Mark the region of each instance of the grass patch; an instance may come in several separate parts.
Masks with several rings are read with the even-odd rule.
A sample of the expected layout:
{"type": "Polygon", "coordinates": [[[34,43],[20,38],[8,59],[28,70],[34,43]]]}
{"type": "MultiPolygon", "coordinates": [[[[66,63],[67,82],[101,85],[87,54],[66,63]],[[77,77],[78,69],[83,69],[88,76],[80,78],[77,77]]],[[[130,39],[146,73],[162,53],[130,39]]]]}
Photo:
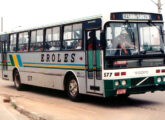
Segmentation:
{"type": "Polygon", "coordinates": [[[17,105],[14,103],[12,103],[13,108],[16,109],[17,109],[17,105]]]}

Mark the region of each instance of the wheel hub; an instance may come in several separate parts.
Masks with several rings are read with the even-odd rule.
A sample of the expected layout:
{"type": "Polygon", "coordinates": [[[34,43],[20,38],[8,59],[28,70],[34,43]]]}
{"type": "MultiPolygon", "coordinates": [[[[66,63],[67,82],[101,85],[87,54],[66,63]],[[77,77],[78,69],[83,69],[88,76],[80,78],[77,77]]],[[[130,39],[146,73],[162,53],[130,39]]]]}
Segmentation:
{"type": "Polygon", "coordinates": [[[78,91],[78,87],[77,83],[74,79],[70,81],[69,86],[69,91],[70,95],[75,96],[76,96],[76,95],[78,91]]]}

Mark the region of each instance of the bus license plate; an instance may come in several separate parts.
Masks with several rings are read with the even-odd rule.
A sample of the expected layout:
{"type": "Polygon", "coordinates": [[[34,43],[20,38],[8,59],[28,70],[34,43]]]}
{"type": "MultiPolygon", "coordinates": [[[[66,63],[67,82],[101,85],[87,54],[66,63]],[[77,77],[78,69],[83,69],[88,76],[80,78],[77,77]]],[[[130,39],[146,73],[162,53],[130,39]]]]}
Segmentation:
{"type": "Polygon", "coordinates": [[[126,94],[126,89],[118,89],[117,91],[117,95],[124,94],[126,94]]]}

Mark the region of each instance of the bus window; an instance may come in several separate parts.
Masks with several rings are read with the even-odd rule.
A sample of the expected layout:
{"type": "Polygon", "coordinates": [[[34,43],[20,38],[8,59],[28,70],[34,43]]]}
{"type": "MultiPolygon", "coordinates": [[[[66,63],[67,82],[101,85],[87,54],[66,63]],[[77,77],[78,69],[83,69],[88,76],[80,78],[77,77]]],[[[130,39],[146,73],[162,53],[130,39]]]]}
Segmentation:
{"type": "Polygon", "coordinates": [[[36,31],[32,31],[31,34],[31,38],[30,51],[43,51],[43,30],[38,30],[36,31]]]}
{"type": "Polygon", "coordinates": [[[28,36],[28,32],[23,32],[25,33],[19,33],[19,40],[18,38],[19,42],[17,43],[19,43],[18,47],[18,51],[21,52],[27,52],[28,50],[28,43],[29,39],[28,36]]]}
{"type": "Polygon", "coordinates": [[[110,23],[108,27],[107,25],[106,32],[106,56],[115,56],[136,55],[138,54],[138,43],[137,24],[135,23],[129,23],[125,24],[121,23],[110,23]]]}
{"type": "Polygon", "coordinates": [[[16,34],[12,34],[11,36],[10,34],[10,52],[16,52],[16,34]]]}
{"type": "Polygon", "coordinates": [[[161,38],[159,28],[160,30],[159,25],[156,24],[156,28],[155,26],[151,26],[147,24],[139,24],[140,41],[141,42],[140,49],[142,51],[146,51],[150,50],[155,51],[159,51],[161,48],[161,38]]]}
{"type": "Polygon", "coordinates": [[[47,51],[60,50],[60,27],[53,27],[55,28],[50,28],[46,30],[46,35],[45,50],[47,51]]]}
{"type": "Polygon", "coordinates": [[[69,25],[64,27],[64,33],[63,48],[65,50],[81,50],[82,48],[82,24],[75,24],[73,25],[69,25]]]}

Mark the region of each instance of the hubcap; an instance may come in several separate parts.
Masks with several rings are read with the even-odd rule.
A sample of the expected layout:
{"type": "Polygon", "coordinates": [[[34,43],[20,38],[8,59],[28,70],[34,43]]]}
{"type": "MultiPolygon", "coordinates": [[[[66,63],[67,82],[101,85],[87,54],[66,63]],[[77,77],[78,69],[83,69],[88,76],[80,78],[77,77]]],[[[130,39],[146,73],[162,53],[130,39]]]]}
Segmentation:
{"type": "Polygon", "coordinates": [[[74,97],[74,95],[75,97],[78,91],[78,87],[77,83],[73,78],[69,83],[69,91],[70,95],[74,97]]]}

